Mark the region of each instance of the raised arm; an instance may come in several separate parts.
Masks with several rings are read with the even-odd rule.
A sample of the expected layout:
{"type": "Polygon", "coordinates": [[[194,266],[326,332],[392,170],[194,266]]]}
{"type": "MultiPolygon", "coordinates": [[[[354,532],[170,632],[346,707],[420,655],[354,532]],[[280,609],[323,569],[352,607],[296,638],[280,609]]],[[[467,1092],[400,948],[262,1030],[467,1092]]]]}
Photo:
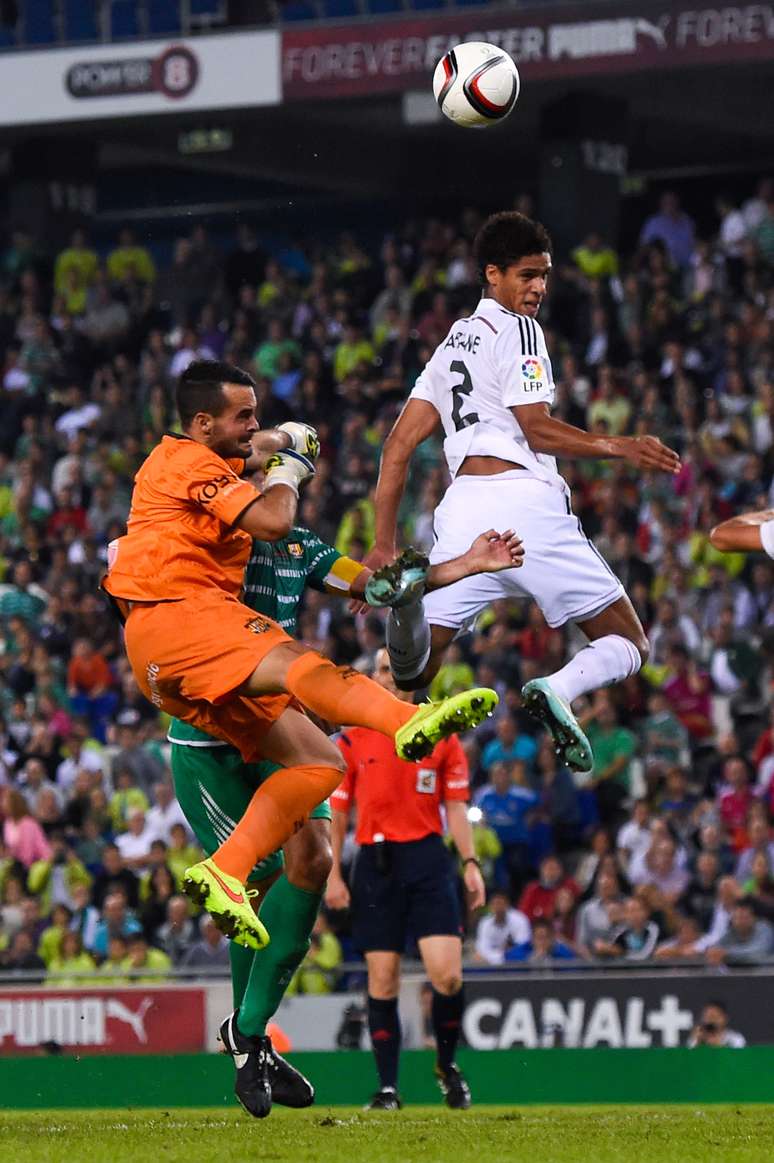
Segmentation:
{"type": "Polygon", "coordinates": [[[375,546],[366,558],[366,564],[372,568],[378,568],[392,560],[396,551],[396,536],[398,511],[403,495],[411,456],[417,447],[434,432],[439,422],[439,416],[434,406],[425,400],[410,399],[386,439],[382,455],[375,497],[376,521],[375,546]]]}
{"type": "Polygon", "coordinates": [[[252,436],[252,455],[246,460],[244,470],[246,474],[254,473],[263,468],[267,460],[271,455],[290,449],[315,461],[319,453],[319,441],[315,428],[304,423],[291,421],[281,424],[278,428],[260,429],[252,436]]]}
{"type": "Polygon", "coordinates": [[[552,416],[545,402],[513,406],[512,410],[532,450],[566,458],[621,458],[643,469],[676,473],[681,469],[678,455],[653,436],[608,436],[590,433],[552,416]]]}
{"type": "Polygon", "coordinates": [[[289,484],[278,484],[267,491],[257,495],[254,501],[246,508],[235,522],[236,526],[246,532],[254,539],[271,542],[280,540],[289,534],[295,523],[298,500],[298,495],[289,484]]]}
{"type": "Polygon", "coordinates": [[[303,423],[287,422],[278,428],[259,431],[252,437],[253,453],[244,466],[246,471],[264,469],[263,489],[234,523],[257,540],[274,541],[287,536],[295,523],[300,485],[315,473],[314,461],[319,453],[319,441],[315,429],[303,423]]]}
{"type": "Polygon", "coordinates": [[[272,454],[283,451],[291,447],[292,440],[288,433],[276,428],[272,429],[261,429],[252,436],[252,454],[245,462],[244,475],[249,475],[262,469],[266,461],[272,454]]]}
{"type": "Polygon", "coordinates": [[[713,528],[710,534],[710,541],[714,548],[722,552],[751,552],[764,550],[770,556],[774,556],[774,509],[740,514],[721,523],[713,528]]]}

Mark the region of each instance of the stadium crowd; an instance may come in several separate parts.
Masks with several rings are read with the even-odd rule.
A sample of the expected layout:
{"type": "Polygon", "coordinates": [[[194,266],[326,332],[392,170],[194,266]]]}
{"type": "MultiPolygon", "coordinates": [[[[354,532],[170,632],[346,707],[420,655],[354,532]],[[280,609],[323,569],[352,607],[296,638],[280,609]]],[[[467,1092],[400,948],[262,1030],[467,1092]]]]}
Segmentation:
{"type": "MultiPolygon", "coordinates": [[[[92,970],[115,981],[228,968],[227,944],[207,917],[194,917],[179,890],[182,872],[198,856],[169,782],[165,721],[139,693],[122,650],[120,629],[98,589],[108,542],[123,531],[135,470],[164,431],[176,427],[171,405],[174,379],[194,358],[224,358],[254,372],[264,426],[297,417],[318,426],[323,449],[317,473],[302,495],[299,520],[354,558],[367,554],[374,530],[373,493],[381,444],[418,372],[455,318],[472,313],[479,293],[470,244],[482,217],[468,209],[457,220],[411,221],[386,234],[379,246],[345,232],[329,243],[265,244],[246,221],[226,248],[215,246],[201,223],[177,241],[168,266],[125,229],[107,253],[96,253],[83,230],[56,256],[19,226],[0,255],[0,347],[3,353],[0,442],[0,968],[58,985],[92,970]]],[[[707,537],[713,524],[743,508],[769,507],[774,450],[774,182],[762,179],[741,207],[720,195],[713,237],[698,237],[690,216],[668,192],[644,224],[636,251],[622,256],[595,234],[581,240],[571,255],[558,256],[542,321],[554,366],[559,416],[595,431],[656,433],[682,455],[678,477],[637,477],[619,461],[564,464],[584,529],[622,580],[650,635],[651,659],[640,675],[587,701],[579,712],[597,758],[593,776],[579,787],[519,705],[522,682],[556,669],[577,632],[550,630],[535,605],[514,601],[489,610],[472,635],[454,644],[430,691],[434,697],[474,684],[496,687],[502,698],[495,718],[464,740],[475,788],[471,817],[490,895],[486,916],[469,918],[469,954],[485,964],[543,964],[577,957],[601,962],[687,959],[712,965],[754,961],[774,954],[774,719],[770,701],[774,648],[774,562],[715,552],[707,537]]],[[[300,637],[337,661],[368,670],[383,639],[383,622],[310,592],[299,622],[300,637]]],[[[404,539],[427,550],[446,477],[439,440],[421,446],[403,512],[404,539]]],[[[351,954],[345,917],[322,916],[296,987],[318,993],[335,987],[337,965],[351,954]]]]}

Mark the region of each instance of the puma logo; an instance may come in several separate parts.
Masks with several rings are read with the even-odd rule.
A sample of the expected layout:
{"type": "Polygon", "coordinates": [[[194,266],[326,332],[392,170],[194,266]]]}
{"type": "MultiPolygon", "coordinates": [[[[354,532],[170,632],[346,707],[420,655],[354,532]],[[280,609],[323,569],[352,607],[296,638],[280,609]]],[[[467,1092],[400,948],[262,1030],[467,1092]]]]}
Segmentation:
{"type": "Polygon", "coordinates": [[[148,1039],[145,1027],[145,1017],[148,1011],[153,1005],[153,999],[149,997],[144,997],[136,1013],[121,1002],[115,999],[108,999],[106,1003],[106,1017],[115,1019],[128,1024],[141,1044],[147,1044],[148,1039]]]}

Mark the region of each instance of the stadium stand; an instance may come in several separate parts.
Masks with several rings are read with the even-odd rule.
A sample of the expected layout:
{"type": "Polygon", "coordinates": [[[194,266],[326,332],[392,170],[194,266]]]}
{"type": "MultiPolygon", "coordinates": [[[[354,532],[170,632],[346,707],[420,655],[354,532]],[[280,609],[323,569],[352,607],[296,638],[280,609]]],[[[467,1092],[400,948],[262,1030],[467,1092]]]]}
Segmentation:
{"type": "MultiPolygon", "coordinates": [[[[134,472],[150,447],[176,422],[171,407],[174,378],[196,356],[226,358],[251,369],[257,377],[264,425],[297,416],[318,425],[322,443],[321,468],[302,497],[301,520],[353,557],[368,552],[373,524],[373,491],[381,442],[418,372],[453,320],[473,310],[479,292],[469,246],[481,216],[468,209],[458,219],[397,223],[377,243],[345,232],[325,243],[284,243],[245,232],[218,248],[199,223],[176,246],[173,266],[129,236],[99,254],[83,237],[57,255],[19,228],[8,238],[0,260],[0,345],[3,355],[0,442],[0,959],[6,972],[68,973],[61,946],[66,930],[76,930],[90,959],[121,961],[122,941],[139,929],[177,964],[197,937],[176,891],[195,852],[169,793],[164,721],[139,694],[121,648],[120,630],[97,589],[109,540],[123,529],[134,472]]],[[[537,609],[518,602],[489,610],[472,636],[455,644],[430,693],[445,694],[475,681],[501,691],[500,713],[465,742],[473,774],[477,846],[501,919],[475,939],[478,918],[469,918],[470,951],[484,960],[545,964],[546,959],[759,961],[774,950],[774,720],[769,709],[774,651],[774,563],[713,551],[706,536],[715,522],[741,509],[772,505],[774,406],[772,343],[774,195],[763,179],[740,207],[721,202],[714,236],[697,240],[690,214],[668,201],[643,224],[638,247],[620,255],[592,236],[557,267],[542,321],[555,368],[560,416],[600,431],[658,431],[684,458],[678,478],[637,479],[617,462],[567,465],[577,515],[625,585],[651,636],[652,659],[641,675],[588,701],[581,711],[598,760],[593,781],[579,788],[519,706],[521,682],[554,669],[575,634],[549,630],[537,609]],[[534,942],[523,937],[532,920],[548,917],[554,931],[534,942]]],[[[367,669],[383,639],[383,622],[310,595],[299,622],[300,637],[340,662],[367,669]]],[[[402,515],[404,538],[426,549],[445,475],[439,444],[423,444],[402,515]]],[[[348,956],[346,920],[332,918],[348,956]]]]}

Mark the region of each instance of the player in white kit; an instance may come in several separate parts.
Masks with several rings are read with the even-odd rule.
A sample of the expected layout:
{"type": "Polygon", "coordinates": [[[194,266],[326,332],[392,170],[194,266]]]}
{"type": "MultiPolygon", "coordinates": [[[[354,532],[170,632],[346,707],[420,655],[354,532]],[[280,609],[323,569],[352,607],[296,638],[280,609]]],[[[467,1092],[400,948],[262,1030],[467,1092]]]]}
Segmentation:
{"type": "Polygon", "coordinates": [[[550,627],[576,621],[590,642],[557,673],[528,683],[523,689],[524,705],[551,730],[559,752],[574,770],[590,771],[593,761],[590,747],[569,706],[579,694],[635,675],[647,657],[648,643],[642,626],[621,584],[584,533],[571,508],[569,488],[558,471],[555,457],[622,458],[644,470],[679,471],[679,457],[654,436],[627,437],[592,434],[550,416],[555,392],[551,364],[537,316],[551,270],[551,243],[545,228],[515,211],[493,215],[481,228],[474,247],[484,294],[472,316],[455,323],[424,369],[384,446],[376,494],[376,542],[366,564],[378,570],[366,593],[371,605],[392,606],[386,638],[396,683],[404,689],[424,687],[438,671],[446,647],[492,600],[528,595],[538,603],[550,627]],[[477,533],[489,528],[516,528],[526,551],[521,568],[469,578],[422,598],[422,569],[414,554],[395,563],[397,515],[412,453],[440,424],[444,433],[444,451],[452,481],[435,514],[435,541],[429,561],[442,562],[463,552],[477,533]]]}
{"type": "Polygon", "coordinates": [[[774,560],[774,508],[744,513],[720,523],[710,532],[710,541],[713,547],[723,552],[746,552],[763,551],[774,560]]]}

